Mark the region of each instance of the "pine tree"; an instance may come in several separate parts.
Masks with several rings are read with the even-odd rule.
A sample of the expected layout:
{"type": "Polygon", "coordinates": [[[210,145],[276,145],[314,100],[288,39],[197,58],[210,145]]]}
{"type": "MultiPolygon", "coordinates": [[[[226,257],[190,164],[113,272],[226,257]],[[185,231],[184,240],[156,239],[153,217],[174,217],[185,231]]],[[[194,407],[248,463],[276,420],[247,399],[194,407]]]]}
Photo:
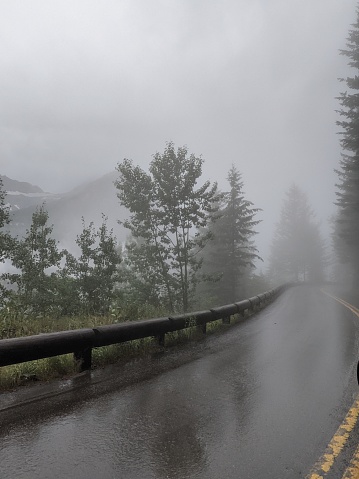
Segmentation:
{"type": "Polygon", "coordinates": [[[177,310],[188,311],[198,279],[201,262],[196,254],[197,249],[203,247],[207,239],[199,235],[199,229],[207,226],[209,218],[217,198],[217,184],[211,185],[207,180],[202,186],[196,187],[202,173],[203,159],[192,154],[188,155],[187,147],[179,147],[176,152],[173,143],[168,142],[163,154],[156,153],[150,165],[149,173],[144,172],[141,168],[133,166],[132,162],[126,159],[117,166],[120,176],[116,183],[119,201],[131,211],[130,219],[123,223],[129,229],[137,247],[126,253],[138,278],[152,278],[161,296],[161,300],[171,312],[177,310]]]}
{"type": "MultiPolygon", "coordinates": [[[[4,190],[2,179],[0,177],[0,263],[4,263],[6,259],[8,259],[10,255],[11,247],[12,243],[10,235],[4,230],[6,226],[10,221],[10,213],[8,208],[5,203],[5,198],[6,194],[4,190]]],[[[4,305],[8,296],[8,291],[4,284],[6,282],[4,272],[0,277],[0,308],[4,305]]]]}
{"type": "Polygon", "coordinates": [[[277,283],[292,281],[319,281],[323,279],[324,269],[324,244],[321,237],[318,224],[314,219],[314,213],[311,208],[304,192],[300,190],[298,186],[292,185],[287,192],[283,204],[279,221],[274,236],[271,249],[269,272],[270,277],[277,283]]]}
{"type": "Polygon", "coordinates": [[[3,262],[7,255],[8,254],[9,238],[8,234],[3,231],[3,229],[10,221],[10,217],[9,208],[6,206],[5,201],[6,191],[5,193],[2,180],[0,177],[0,262],[3,262]]]}
{"type": "Polygon", "coordinates": [[[336,235],[339,240],[336,244],[337,254],[343,262],[350,262],[353,275],[353,285],[355,289],[359,289],[359,74],[359,9],[358,7],[356,22],[350,30],[346,49],[339,52],[349,58],[349,66],[354,69],[355,75],[341,80],[345,82],[349,90],[342,93],[339,98],[342,107],[339,112],[343,119],[336,123],[343,128],[341,143],[343,152],[338,173],[339,181],[337,195],[337,204],[339,208],[336,228],[336,235]]]}
{"type": "Polygon", "coordinates": [[[249,273],[254,267],[254,262],[259,259],[258,251],[252,239],[256,235],[255,226],[260,222],[254,218],[260,209],[253,207],[253,203],[245,199],[241,174],[233,165],[227,176],[230,188],[223,196],[220,208],[214,222],[210,227],[210,232],[213,238],[208,244],[203,253],[204,271],[213,279],[217,277],[217,281],[209,282],[204,290],[222,304],[233,302],[245,296],[249,273]]]}

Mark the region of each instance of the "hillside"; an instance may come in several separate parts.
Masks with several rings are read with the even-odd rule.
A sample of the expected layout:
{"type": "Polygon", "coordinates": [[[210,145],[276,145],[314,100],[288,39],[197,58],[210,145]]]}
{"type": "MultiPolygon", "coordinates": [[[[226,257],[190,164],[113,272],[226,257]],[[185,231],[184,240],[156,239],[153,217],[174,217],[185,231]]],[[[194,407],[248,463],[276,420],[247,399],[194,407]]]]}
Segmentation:
{"type": "Polygon", "coordinates": [[[0,175],[6,194],[5,202],[12,212],[43,203],[44,201],[49,202],[58,199],[58,195],[45,192],[39,187],[26,182],[22,182],[9,178],[4,175],[0,175]]]}
{"type": "Polygon", "coordinates": [[[53,236],[59,241],[61,246],[72,251],[76,250],[75,240],[77,235],[82,232],[82,216],[88,225],[92,220],[97,227],[102,223],[102,214],[108,215],[108,226],[113,229],[117,239],[122,242],[126,239],[127,231],[116,222],[125,218],[127,214],[127,210],[120,206],[113,183],[119,174],[114,171],[94,181],[82,185],[67,193],[56,195],[43,192],[40,188],[26,183],[21,183],[3,176],[4,186],[7,191],[6,202],[11,206],[12,218],[9,229],[12,235],[22,237],[31,224],[32,215],[38,206],[45,202],[45,207],[49,214],[49,222],[54,225],[53,236]],[[7,190],[9,186],[18,190],[7,190]]]}

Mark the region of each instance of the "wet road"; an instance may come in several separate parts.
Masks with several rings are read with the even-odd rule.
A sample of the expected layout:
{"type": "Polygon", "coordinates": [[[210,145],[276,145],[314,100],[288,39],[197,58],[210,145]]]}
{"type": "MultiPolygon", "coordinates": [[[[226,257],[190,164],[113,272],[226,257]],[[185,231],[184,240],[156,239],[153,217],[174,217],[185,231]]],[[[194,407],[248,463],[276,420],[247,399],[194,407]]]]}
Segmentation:
{"type": "Polygon", "coordinates": [[[199,478],[203,479],[290,478],[304,477],[324,450],[357,394],[354,369],[357,358],[357,329],[353,315],[314,287],[300,286],[287,291],[269,307],[249,320],[230,328],[223,335],[209,337],[199,345],[186,347],[182,353],[172,353],[130,366],[123,372],[97,383],[94,375],[84,380],[84,385],[63,396],[63,404],[55,406],[54,398],[0,414],[0,478],[77,478],[169,479],[199,478]]]}

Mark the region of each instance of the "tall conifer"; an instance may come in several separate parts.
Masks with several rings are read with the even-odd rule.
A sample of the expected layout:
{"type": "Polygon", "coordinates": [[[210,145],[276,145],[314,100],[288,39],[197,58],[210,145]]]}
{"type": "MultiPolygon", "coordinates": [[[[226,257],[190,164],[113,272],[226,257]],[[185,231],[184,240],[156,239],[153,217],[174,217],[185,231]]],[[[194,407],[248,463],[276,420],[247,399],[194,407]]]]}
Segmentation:
{"type": "Polygon", "coordinates": [[[204,251],[204,270],[212,280],[217,274],[217,281],[208,283],[206,289],[215,301],[225,304],[236,301],[246,295],[246,286],[248,273],[254,266],[254,261],[260,258],[252,237],[256,236],[255,226],[260,222],[255,217],[259,210],[253,207],[253,203],[246,199],[243,190],[243,183],[241,175],[235,166],[232,166],[228,174],[229,191],[224,193],[221,205],[217,216],[221,216],[209,227],[213,238],[204,251]]]}
{"type": "Polygon", "coordinates": [[[357,18],[349,33],[346,49],[339,52],[349,58],[349,66],[354,69],[353,76],[340,80],[346,83],[348,90],[342,93],[339,98],[341,105],[339,112],[342,118],[337,124],[342,127],[341,136],[342,134],[341,144],[343,151],[338,173],[339,179],[337,195],[337,203],[339,210],[336,225],[336,247],[338,255],[343,262],[349,262],[353,273],[354,287],[359,289],[359,6],[357,12],[357,18]]]}

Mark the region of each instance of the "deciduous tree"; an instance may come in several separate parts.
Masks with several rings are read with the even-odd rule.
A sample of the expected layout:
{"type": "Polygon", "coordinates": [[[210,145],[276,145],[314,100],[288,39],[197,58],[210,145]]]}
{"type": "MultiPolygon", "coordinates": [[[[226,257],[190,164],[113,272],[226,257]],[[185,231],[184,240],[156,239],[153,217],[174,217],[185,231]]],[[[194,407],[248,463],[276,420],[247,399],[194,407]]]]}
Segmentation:
{"type": "Polygon", "coordinates": [[[73,286],[77,291],[78,297],[83,312],[94,314],[104,314],[108,312],[115,293],[116,287],[120,279],[119,272],[119,265],[121,262],[121,253],[112,229],[110,231],[107,226],[107,217],[103,216],[103,221],[100,227],[96,230],[92,221],[88,226],[82,218],[83,230],[81,234],[77,236],[76,242],[81,251],[79,258],[76,258],[71,255],[67,254],[66,268],[67,272],[66,277],[74,279],[73,286]]]}
{"type": "Polygon", "coordinates": [[[13,242],[11,255],[11,259],[14,267],[18,269],[18,272],[6,275],[9,280],[17,285],[17,290],[16,295],[22,308],[34,313],[43,313],[50,310],[56,303],[56,285],[55,274],[60,266],[60,261],[64,254],[64,251],[59,251],[57,241],[51,237],[53,226],[48,225],[48,214],[43,204],[35,212],[32,216],[32,223],[24,238],[13,242]]]}
{"type": "Polygon", "coordinates": [[[204,245],[209,238],[199,235],[199,230],[206,227],[218,196],[216,183],[212,185],[207,181],[198,186],[202,173],[203,158],[188,153],[187,147],[179,147],[176,152],[173,142],[169,142],[162,154],[156,152],[150,164],[149,174],[126,159],[117,166],[120,176],[116,183],[119,201],[131,212],[130,218],[123,224],[129,229],[136,244],[127,254],[129,262],[138,278],[151,278],[156,287],[161,300],[171,311],[178,310],[187,311],[191,303],[202,263],[197,253],[204,245]]]}

